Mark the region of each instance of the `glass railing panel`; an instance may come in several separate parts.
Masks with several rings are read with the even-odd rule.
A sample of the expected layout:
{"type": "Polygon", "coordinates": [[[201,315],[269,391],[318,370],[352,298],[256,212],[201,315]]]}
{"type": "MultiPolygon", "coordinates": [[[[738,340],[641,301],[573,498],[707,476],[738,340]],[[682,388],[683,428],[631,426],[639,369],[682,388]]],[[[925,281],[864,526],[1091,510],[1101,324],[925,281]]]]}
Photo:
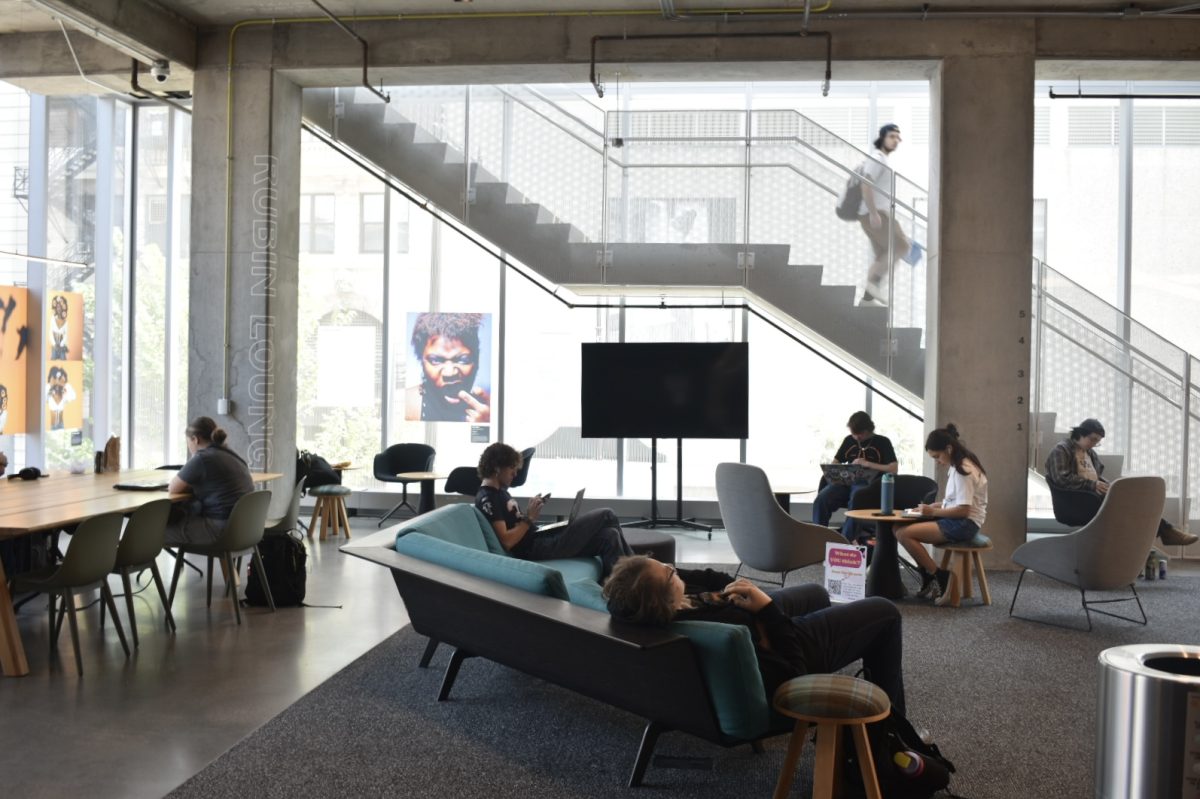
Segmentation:
{"type": "MultiPolygon", "coordinates": [[[[396,115],[416,125],[424,135],[418,135],[417,140],[443,141],[460,152],[465,151],[467,97],[465,86],[394,86],[387,89],[391,97],[389,105],[390,116],[396,115]]],[[[372,96],[363,91],[367,98],[372,96]]],[[[360,98],[356,92],[356,101],[360,98]]]]}
{"type": "Polygon", "coordinates": [[[1187,431],[1188,453],[1188,471],[1187,516],[1191,533],[1200,530],[1200,503],[1196,499],[1200,494],[1200,359],[1190,357],[1189,409],[1187,431]]]}

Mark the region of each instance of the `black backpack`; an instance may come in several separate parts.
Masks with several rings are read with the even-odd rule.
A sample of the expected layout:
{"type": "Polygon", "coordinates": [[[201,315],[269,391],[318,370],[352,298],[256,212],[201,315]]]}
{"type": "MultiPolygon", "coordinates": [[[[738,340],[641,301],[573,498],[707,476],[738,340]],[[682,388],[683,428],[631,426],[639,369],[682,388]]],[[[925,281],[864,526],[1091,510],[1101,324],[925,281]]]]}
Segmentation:
{"type": "MultiPolygon", "coordinates": [[[[950,775],[956,771],[954,764],[943,755],[936,744],[925,743],[909,721],[893,707],[892,712],[884,719],[867,725],[867,732],[881,793],[885,799],[928,799],[944,790],[948,790],[950,775]]],[[[848,728],[843,743],[844,760],[842,772],[846,790],[844,795],[851,797],[865,796],[857,754],[848,728]]]]}
{"type": "MultiPolygon", "coordinates": [[[[258,545],[266,577],[275,605],[281,607],[302,605],[306,594],[306,577],[307,550],[303,542],[291,533],[265,536],[258,545]]],[[[269,606],[252,558],[248,568],[245,593],[246,603],[252,606],[269,606]]]]}
{"type": "Polygon", "coordinates": [[[319,455],[305,451],[299,451],[297,455],[296,474],[295,479],[298,483],[301,478],[307,478],[305,486],[307,491],[320,486],[341,484],[342,480],[341,473],[331,467],[328,461],[319,455]]]}
{"type": "Polygon", "coordinates": [[[848,178],[844,189],[839,197],[835,212],[838,217],[845,221],[857,221],[859,217],[859,208],[863,198],[860,176],[856,173],[852,173],[848,178]]]}

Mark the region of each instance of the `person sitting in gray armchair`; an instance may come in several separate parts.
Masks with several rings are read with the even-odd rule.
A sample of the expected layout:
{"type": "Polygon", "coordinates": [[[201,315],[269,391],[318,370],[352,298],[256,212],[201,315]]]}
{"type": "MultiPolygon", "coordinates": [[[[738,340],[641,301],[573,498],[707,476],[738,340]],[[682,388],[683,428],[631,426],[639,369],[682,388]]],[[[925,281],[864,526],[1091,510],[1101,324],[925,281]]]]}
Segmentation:
{"type": "MultiPolygon", "coordinates": [[[[1104,427],[1097,419],[1088,418],[1072,429],[1068,438],[1058,443],[1051,451],[1045,463],[1045,476],[1051,492],[1055,518],[1059,522],[1072,526],[1081,526],[1090,522],[1098,512],[1110,484],[1102,478],[1104,467],[1094,449],[1105,436],[1104,427]]],[[[1157,534],[1164,545],[1190,545],[1200,539],[1197,535],[1186,532],[1160,518],[1157,534]]]]}

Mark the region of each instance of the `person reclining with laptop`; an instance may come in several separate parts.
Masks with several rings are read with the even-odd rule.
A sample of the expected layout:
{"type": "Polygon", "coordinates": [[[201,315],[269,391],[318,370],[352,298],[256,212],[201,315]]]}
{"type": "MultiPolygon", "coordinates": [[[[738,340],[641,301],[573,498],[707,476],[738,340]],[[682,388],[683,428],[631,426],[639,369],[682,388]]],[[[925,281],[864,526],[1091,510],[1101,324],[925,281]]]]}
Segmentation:
{"type": "Polygon", "coordinates": [[[539,494],[531,499],[524,514],[507,490],[522,466],[522,455],[511,446],[498,442],[487,447],[481,456],[477,470],[482,482],[474,504],[490,522],[502,546],[514,557],[533,561],[584,556],[599,556],[602,566],[601,583],[607,579],[619,558],[634,554],[621,533],[619,520],[611,509],[603,508],[580,514],[565,525],[539,531],[536,523],[547,498],[539,494]]]}
{"type": "MultiPolygon", "coordinates": [[[[831,516],[840,508],[848,507],[854,494],[883,473],[897,474],[898,470],[897,458],[891,441],[887,437],[875,434],[875,425],[866,411],[858,411],[851,415],[847,423],[849,433],[841,444],[834,457],[835,463],[853,465],[862,469],[865,476],[849,485],[827,482],[822,477],[823,485],[813,503],[812,518],[813,523],[828,527],[831,516]]],[[[854,541],[856,524],[848,518],[842,528],[842,533],[849,540],[854,541]]]]}

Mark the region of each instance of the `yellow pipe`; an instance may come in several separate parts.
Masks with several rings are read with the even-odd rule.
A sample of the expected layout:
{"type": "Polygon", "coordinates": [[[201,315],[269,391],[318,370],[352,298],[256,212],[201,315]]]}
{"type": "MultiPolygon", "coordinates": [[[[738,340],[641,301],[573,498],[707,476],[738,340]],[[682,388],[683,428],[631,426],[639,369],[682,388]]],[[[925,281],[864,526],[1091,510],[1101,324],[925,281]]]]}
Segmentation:
{"type": "MultiPolygon", "coordinates": [[[[228,399],[231,343],[230,326],[230,296],[232,277],[232,196],[233,76],[235,40],[241,28],[254,25],[307,24],[323,24],[333,22],[327,16],[280,19],[264,18],[242,20],[231,26],[227,51],[227,119],[225,225],[224,330],[222,398],[228,399]]],[[[431,20],[474,20],[592,17],[632,17],[661,16],[661,10],[589,10],[530,12],[474,12],[343,16],[341,20],[355,22],[431,20]]],[[[690,16],[748,16],[770,14],[802,15],[805,9],[789,8],[751,8],[747,9],[716,9],[685,12],[690,16]]],[[[825,12],[832,6],[832,0],[828,0],[824,5],[808,10],[813,13],[825,12]]]]}

